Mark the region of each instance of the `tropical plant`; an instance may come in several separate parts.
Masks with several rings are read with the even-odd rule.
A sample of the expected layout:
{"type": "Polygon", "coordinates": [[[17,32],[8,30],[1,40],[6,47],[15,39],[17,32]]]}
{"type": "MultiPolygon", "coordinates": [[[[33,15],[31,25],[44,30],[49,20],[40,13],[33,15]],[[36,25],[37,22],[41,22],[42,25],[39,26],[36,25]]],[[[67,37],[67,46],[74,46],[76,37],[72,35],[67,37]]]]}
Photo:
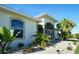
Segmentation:
{"type": "Polygon", "coordinates": [[[72,20],[66,19],[64,19],[60,21],[57,25],[57,29],[62,32],[61,33],[61,34],[63,38],[63,39],[67,38],[67,35],[72,33],[71,32],[71,31],[76,25],[72,20]]]}
{"type": "Polygon", "coordinates": [[[47,45],[50,40],[49,36],[45,34],[39,33],[37,31],[36,35],[34,35],[36,38],[34,42],[34,44],[36,44],[39,48],[43,48],[47,46],[47,45]]]}
{"type": "Polygon", "coordinates": [[[11,43],[16,37],[19,33],[17,33],[14,37],[11,32],[8,28],[4,27],[0,27],[0,53],[4,53],[3,54],[7,52],[7,48],[9,47],[11,43]]]}

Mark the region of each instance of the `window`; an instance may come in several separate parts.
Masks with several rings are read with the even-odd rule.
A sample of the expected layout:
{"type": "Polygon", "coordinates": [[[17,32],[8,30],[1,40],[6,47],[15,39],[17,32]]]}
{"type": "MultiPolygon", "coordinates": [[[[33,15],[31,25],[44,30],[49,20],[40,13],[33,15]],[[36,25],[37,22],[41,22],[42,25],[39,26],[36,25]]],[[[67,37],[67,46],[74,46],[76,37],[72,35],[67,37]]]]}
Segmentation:
{"type": "Polygon", "coordinates": [[[19,32],[20,32],[18,36],[16,37],[19,38],[23,38],[23,22],[19,20],[15,19],[12,19],[11,22],[11,29],[15,31],[13,33],[14,35],[19,32]]]}
{"type": "Polygon", "coordinates": [[[43,30],[42,25],[37,25],[37,31],[41,33],[43,33],[43,30]]]}

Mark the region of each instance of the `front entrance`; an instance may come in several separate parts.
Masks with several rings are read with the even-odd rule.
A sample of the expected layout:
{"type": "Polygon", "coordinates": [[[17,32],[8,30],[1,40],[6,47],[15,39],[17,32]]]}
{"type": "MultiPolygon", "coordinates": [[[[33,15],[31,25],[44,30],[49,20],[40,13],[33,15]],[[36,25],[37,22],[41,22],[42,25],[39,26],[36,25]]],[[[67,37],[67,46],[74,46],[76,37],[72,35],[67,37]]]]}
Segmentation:
{"type": "Polygon", "coordinates": [[[45,28],[45,33],[51,36],[51,39],[54,39],[54,26],[50,23],[46,23],[45,28]]]}
{"type": "Polygon", "coordinates": [[[52,36],[51,37],[51,41],[53,41],[54,43],[55,39],[55,33],[54,29],[55,29],[53,25],[54,24],[52,24],[48,22],[47,24],[46,22],[45,26],[44,24],[45,28],[43,28],[43,25],[39,25],[41,24],[37,25],[37,32],[38,32],[52,36]]]}

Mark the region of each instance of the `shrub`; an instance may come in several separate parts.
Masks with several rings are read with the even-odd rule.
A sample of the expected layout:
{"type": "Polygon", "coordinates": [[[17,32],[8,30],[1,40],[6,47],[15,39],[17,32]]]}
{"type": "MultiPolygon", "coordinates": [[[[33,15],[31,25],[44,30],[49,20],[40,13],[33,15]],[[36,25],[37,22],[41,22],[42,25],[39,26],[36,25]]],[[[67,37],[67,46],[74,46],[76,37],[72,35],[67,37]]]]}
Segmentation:
{"type": "Polygon", "coordinates": [[[35,45],[37,45],[37,47],[42,48],[46,47],[49,41],[50,41],[50,37],[48,35],[40,33],[37,32],[34,36],[36,37],[35,41],[34,42],[35,45]]]}

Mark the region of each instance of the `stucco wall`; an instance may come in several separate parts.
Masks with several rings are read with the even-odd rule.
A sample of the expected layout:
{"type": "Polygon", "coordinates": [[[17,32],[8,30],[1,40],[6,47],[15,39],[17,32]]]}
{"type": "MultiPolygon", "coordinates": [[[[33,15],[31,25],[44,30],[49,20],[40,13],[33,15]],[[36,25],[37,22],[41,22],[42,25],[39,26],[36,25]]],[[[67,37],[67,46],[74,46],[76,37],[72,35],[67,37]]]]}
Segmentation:
{"type": "Polygon", "coordinates": [[[15,18],[20,20],[24,22],[24,29],[23,27],[24,31],[24,38],[20,39],[22,38],[18,38],[12,42],[14,43],[10,44],[14,47],[16,47],[19,42],[23,42],[25,45],[26,47],[28,43],[29,44],[30,43],[35,39],[30,37],[35,34],[36,30],[36,25],[37,23],[36,22],[26,18],[24,18],[18,15],[14,14],[9,14],[4,12],[0,12],[0,26],[5,26],[9,28],[10,28],[10,22],[12,18],[15,18]]]}
{"type": "Polygon", "coordinates": [[[3,14],[4,13],[0,13],[0,26],[5,26],[9,27],[9,15],[3,14]]]}

